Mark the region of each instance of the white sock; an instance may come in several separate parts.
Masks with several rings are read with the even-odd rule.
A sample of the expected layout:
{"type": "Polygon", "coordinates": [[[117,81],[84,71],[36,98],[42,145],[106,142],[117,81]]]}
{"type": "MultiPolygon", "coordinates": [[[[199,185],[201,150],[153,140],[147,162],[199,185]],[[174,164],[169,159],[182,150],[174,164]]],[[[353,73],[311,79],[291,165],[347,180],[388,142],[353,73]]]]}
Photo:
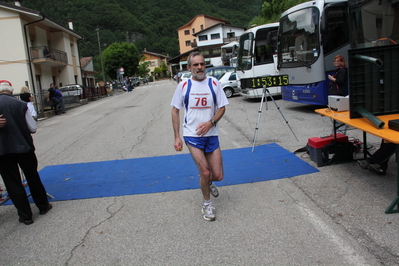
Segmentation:
{"type": "Polygon", "coordinates": [[[204,205],[208,205],[212,204],[211,200],[204,200],[204,205]]]}

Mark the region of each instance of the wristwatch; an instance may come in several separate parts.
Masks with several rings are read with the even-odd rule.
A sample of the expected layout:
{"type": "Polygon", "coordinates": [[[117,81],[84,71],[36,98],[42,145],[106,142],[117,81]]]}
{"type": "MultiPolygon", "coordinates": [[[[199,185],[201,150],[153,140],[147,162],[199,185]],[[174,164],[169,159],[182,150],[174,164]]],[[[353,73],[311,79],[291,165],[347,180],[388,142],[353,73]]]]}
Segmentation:
{"type": "Polygon", "coordinates": [[[215,125],[216,127],[216,123],[217,123],[213,118],[211,121],[214,127],[215,125]]]}

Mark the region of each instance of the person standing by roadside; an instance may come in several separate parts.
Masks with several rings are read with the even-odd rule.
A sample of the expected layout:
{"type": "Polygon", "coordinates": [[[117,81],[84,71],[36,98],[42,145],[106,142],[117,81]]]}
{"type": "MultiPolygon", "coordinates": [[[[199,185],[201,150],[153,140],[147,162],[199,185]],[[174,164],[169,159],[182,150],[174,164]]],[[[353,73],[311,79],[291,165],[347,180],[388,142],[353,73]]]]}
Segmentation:
{"type": "Polygon", "coordinates": [[[132,92],[133,88],[134,90],[134,85],[132,80],[130,79],[128,79],[128,91],[129,93],[132,92]]]}
{"type": "Polygon", "coordinates": [[[200,185],[204,200],[202,210],[203,218],[208,221],[214,221],[216,218],[215,208],[211,202],[210,195],[217,197],[219,194],[218,190],[212,181],[220,181],[224,178],[222,156],[221,149],[219,145],[218,130],[217,122],[222,118],[225,112],[225,107],[228,103],[226,96],[218,81],[212,77],[207,77],[205,73],[205,61],[203,56],[198,52],[194,52],[189,55],[187,67],[192,73],[192,77],[185,82],[181,82],[177,87],[171,103],[172,107],[172,122],[174,134],[174,147],[177,152],[183,150],[183,143],[180,134],[180,118],[179,113],[180,109],[184,108],[183,138],[200,173],[200,185]]]}
{"type": "Polygon", "coordinates": [[[51,107],[54,108],[55,114],[56,115],[58,115],[58,106],[60,102],[59,101],[56,97],[56,92],[54,87],[54,83],[51,83],[47,93],[47,101],[49,102],[51,99],[52,103],[51,107]]]}
{"type": "Polygon", "coordinates": [[[37,118],[37,113],[33,105],[33,98],[30,92],[28,87],[27,86],[23,86],[21,90],[20,99],[23,101],[27,102],[28,109],[30,112],[32,116],[36,121],[37,118]]]}
{"type": "Polygon", "coordinates": [[[67,112],[65,110],[65,105],[62,93],[59,89],[58,86],[55,86],[55,90],[56,96],[54,96],[58,99],[59,103],[59,108],[61,108],[61,112],[63,113],[67,112]]]}
{"type": "Polygon", "coordinates": [[[36,123],[29,111],[26,103],[13,97],[13,89],[11,83],[7,81],[0,81],[0,113],[1,117],[0,126],[0,173],[8,193],[18,212],[19,222],[29,225],[33,223],[32,212],[25,189],[22,183],[21,176],[19,170],[21,168],[25,176],[33,199],[41,215],[46,214],[52,207],[48,200],[46,191],[41,181],[37,168],[38,164],[31,134],[36,132],[36,123]]]}

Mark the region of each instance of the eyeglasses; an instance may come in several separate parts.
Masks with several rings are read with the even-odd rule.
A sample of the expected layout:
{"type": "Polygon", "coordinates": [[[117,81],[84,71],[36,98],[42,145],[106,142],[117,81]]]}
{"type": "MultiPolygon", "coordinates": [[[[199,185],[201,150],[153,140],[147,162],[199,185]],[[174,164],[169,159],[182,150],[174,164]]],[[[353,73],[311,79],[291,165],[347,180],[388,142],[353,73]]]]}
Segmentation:
{"type": "Polygon", "coordinates": [[[342,62],[342,60],[334,60],[334,62],[342,62]]]}

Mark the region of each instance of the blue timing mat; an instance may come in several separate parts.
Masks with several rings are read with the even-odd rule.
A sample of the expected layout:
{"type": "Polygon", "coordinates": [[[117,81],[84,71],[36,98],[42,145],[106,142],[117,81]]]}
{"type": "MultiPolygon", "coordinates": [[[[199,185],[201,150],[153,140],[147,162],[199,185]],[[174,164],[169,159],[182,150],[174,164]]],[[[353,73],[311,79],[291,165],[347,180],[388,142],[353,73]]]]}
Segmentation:
{"type": "MultiPolygon", "coordinates": [[[[98,162],[48,166],[42,169],[39,173],[48,193],[53,196],[55,201],[90,198],[109,197],[138,194],[153,193],[192,189],[199,189],[199,178],[198,171],[192,159],[190,154],[174,155],[98,162]]],[[[275,143],[257,146],[252,153],[252,147],[228,150],[222,150],[225,176],[223,181],[217,182],[217,186],[224,186],[265,181],[290,177],[317,172],[318,170],[275,143]]]]}

